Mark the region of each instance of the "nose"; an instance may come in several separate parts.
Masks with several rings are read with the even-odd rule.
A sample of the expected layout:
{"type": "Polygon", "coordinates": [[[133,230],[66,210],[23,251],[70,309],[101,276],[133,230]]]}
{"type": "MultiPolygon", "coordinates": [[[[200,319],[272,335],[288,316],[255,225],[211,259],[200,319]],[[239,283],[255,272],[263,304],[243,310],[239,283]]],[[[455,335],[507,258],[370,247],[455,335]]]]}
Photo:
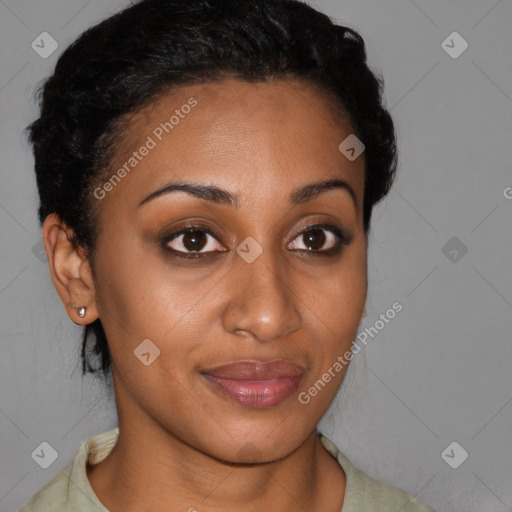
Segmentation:
{"type": "Polygon", "coordinates": [[[233,269],[228,277],[230,283],[228,304],[223,309],[222,320],[224,328],[227,332],[234,334],[242,334],[260,342],[269,342],[287,336],[300,328],[302,321],[301,316],[296,307],[299,299],[287,272],[280,271],[275,255],[270,251],[265,250],[253,263],[248,263],[240,257],[236,256],[233,269]]]}

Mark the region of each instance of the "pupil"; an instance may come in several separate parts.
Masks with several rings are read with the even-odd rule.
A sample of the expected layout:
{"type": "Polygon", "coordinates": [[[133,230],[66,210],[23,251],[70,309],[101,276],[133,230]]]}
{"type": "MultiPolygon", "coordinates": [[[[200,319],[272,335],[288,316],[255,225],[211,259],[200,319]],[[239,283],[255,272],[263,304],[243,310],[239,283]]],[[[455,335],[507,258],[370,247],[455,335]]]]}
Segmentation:
{"type": "Polygon", "coordinates": [[[206,233],[197,230],[195,231],[190,231],[184,234],[183,239],[183,244],[187,250],[192,251],[198,251],[203,248],[206,243],[206,233]]]}
{"type": "Polygon", "coordinates": [[[303,234],[303,239],[306,246],[310,249],[316,250],[320,250],[323,245],[324,245],[326,238],[325,234],[323,230],[317,229],[313,229],[303,234]]]}

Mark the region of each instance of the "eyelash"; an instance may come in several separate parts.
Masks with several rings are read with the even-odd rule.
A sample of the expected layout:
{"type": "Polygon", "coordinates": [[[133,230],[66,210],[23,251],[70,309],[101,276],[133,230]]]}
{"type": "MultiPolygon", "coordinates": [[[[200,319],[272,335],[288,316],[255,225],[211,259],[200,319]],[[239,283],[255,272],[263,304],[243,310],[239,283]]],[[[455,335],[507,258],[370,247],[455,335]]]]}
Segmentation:
{"type": "MultiPolygon", "coordinates": [[[[196,224],[188,224],[183,228],[168,235],[161,241],[161,245],[175,257],[189,260],[194,259],[200,259],[208,256],[214,253],[227,252],[227,250],[219,251],[214,251],[198,252],[194,251],[186,253],[182,251],[178,251],[169,247],[168,243],[182,235],[192,232],[197,232],[206,233],[220,242],[216,234],[207,226],[198,223],[196,224]]],[[[349,245],[352,241],[352,236],[348,235],[335,224],[328,223],[310,224],[303,229],[291,240],[293,241],[305,233],[318,229],[329,231],[335,235],[338,239],[334,246],[326,250],[320,250],[296,249],[296,251],[304,252],[311,256],[334,256],[338,254],[342,245],[349,245]]]]}

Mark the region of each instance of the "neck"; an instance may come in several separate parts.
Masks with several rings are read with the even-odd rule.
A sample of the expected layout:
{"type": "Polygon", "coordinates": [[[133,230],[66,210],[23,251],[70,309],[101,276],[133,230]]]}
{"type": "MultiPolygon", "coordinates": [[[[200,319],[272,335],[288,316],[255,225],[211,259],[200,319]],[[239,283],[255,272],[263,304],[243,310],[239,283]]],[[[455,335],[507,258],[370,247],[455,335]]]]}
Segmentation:
{"type": "Polygon", "coordinates": [[[345,486],[345,476],[337,461],[322,446],[315,430],[291,453],[282,459],[258,464],[238,464],[218,459],[184,442],[164,429],[138,408],[123,409],[118,402],[119,440],[108,457],[96,465],[87,467],[87,476],[95,493],[110,512],[147,510],[168,512],[170,503],[173,509],[191,512],[223,512],[232,511],[234,507],[249,512],[265,510],[340,512],[345,486]]]}

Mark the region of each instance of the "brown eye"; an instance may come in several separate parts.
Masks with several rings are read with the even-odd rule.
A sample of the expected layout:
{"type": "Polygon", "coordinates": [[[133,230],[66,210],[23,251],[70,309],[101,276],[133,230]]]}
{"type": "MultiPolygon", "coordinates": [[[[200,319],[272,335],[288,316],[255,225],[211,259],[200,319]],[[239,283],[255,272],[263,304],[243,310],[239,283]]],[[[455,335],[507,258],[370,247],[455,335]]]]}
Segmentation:
{"type": "Polygon", "coordinates": [[[187,257],[190,255],[195,256],[206,255],[206,253],[223,252],[226,250],[220,242],[219,243],[216,236],[212,231],[205,227],[193,226],[188,228],[180,230],[170,235],[163,240],[163,243],[167,249],[179,256],[187,257]]]}
{"type": "Polygon", "coordinates": [[[199,251],[206,245],[207,239],[207,234],[201,231],[196,230],[194,231],[189,231],[183,234],[182,243],[185,248],[189,251],[199,251]]]}
{"type": "Polygon", "coordinates": [[[323,245],[324,245],[327,238],[323,230],[319,229],[312,229],[302,234],[304,245],[309,249],[314,250],[318,250],[322,249],[323,245]]]}
{"type": "Polygon", "coordinates": [[[310,251],[320,253],[326,253],[332,249],[334,249],[346,240],[341,230],[337,226],[323,225],[315,225],[304,229],[293,241],[294,246],[291,248],[303,251],[310,251]]]}

